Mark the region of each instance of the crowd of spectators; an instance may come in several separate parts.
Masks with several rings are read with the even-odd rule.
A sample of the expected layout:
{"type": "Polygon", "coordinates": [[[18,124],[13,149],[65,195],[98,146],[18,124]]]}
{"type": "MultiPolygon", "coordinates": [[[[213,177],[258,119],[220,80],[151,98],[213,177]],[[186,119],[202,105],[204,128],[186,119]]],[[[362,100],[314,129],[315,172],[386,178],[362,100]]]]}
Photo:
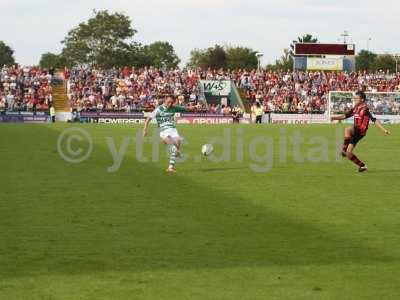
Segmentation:
{"type": "Polygon", "coordinates": [[[125,68],[121,70],[110,70],[106,71],[98,70],[72,70],[67,72],[68,81],[67,86],[68,95],[72,108],[80,111],[85,110],[94,111],[98,110],[103,111],[123,111],[127,112],[140,111],[148,111],[153,110],[158,103],[160,94],[171,94],[175,95],[180,103],[186,103],[194,108],[192,109],[201,111],[205,109],[203,104],[198,99],[198,78],[196,72],[183,72],[179,70],[163,71],[153,68],[146,68],[141,70],[137,70],[129,68],[125,68]]]}
{"type": "Polygon", "coordinates": [[[397,75],[381,72],[371,74],[364,72],[359,73],[333,72],[258,72],[255,71],[251,72],[238,73],[233,78],[238,86],[246,90],[245,97],[250,103],[259,102],[264,106],[266,111],[277,112],[286,112],[309,113],[307,112],[321,113],[326,110],[330,91],[352,91],[363,90],[367,92],[393,92],[400,91],[400,74],[397,75]]]}
{"type": "MultiPolygon", "coordinates": [[[[384,93],[377,94],[367,94],[367,104],[375,114],[392,115],[400,115],[400,94],[384,93]]],[[[336,114],[342,114],[351,109],[353,105],[352,100],[352,95],[349,93],[333,93],[331,97],[331,113],[336,114]]]]}
{"type": "Polygon", "coordinates": [[[10,110],[13,111],[47,111],[52,102],[52,94],[51,81],[53,76],[49,71],[34,67],[25,67],[13,66],[15,67],[4,68],[0,69],[0,111],[10,110]]]}
{"type": "MultiPolygon", "coordinates": [[[[165,71],[150,67],[141,69],[129,68],[114,70],[77,69],[65,70],[64,74],[67,84],[67,91],[72,110],[80,111],[119,111],[124,112],[151,111],[157,106],[161,95],[166,94],[172,94],[176,96],[180,104],[187,106],[192,112],[205,112],[223,114],[242,114],[240,107],[220,104],[211,104],[206,106],[198,84],[198,80],[232,80],[240,89],[242,98],[248,107],[259,103],[266,112],[309,113],[322,113],[326,111],[329,91],[355,91],[360,89],[370,92],[400,92],[400,74],[392,74],[384,72],[369,73],[365,72],[307,72],[297,71],[293,72],[230,70],[220,70],[178,69],[165,71]]],[[[50,85],[53,75],[51,71],[33,67],[14,67],[0,69],[0,110],[27,111],[48,110],[52,102],[52,90],[50,85]]],[[[377,109],[384,111],[398,111],[398,107],[389,107],[384,103],[398,103],[395,101],[379,101],[373,105],[378,105],[377,109]]]]}
{"type": "MultiPolygon", "coordinates": [[[[121,70],[72,70],[67,72],[69,97],[72,107],[79,111],[150,111],[158,104],[160,94],[174,94],[181,104],[186,104],[192,111],[204,112],[206,108],[200,99],[201,95],[197,83],[199,79],[212,80],[231,80],[242,90],[242,96],[249,106],[259,102],[267,112],[323,113],[327,108],[328,95],[330,91],[354,91],[362,89],[368,92],[391,92],[400,91],[400,74],[355,72],[351,73],[343,72],[294,72],[254,71],[236,70],[232,71],[222,70],[197,70],[191,69],[162,71],[154,68],[135,69],[131,68],[125,68],[121,70]]],[[[238,107],[211,105],[206,109],[210,112],[229,114],[233,111],[241,111],[238,107]]]]}

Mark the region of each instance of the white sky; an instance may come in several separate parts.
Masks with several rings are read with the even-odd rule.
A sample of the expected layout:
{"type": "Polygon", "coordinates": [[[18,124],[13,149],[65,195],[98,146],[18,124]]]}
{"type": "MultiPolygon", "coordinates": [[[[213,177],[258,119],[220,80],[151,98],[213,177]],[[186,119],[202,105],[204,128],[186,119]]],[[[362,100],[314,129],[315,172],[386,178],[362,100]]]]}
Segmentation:
{"type": "Polygon", "coordinates": [[[138,33],[135,38],[138,42],[149,43],[159,40],[169,41],[175,48],[178,55],[185,63],[188,59],[191,49],[208,47],[217,43],[223,45],[244,45],[264,53],[264,63],[272,62],[282,54],[284,48],[287,48],[292,40],[305,33],[310,33],[318,37],[321,42],[336,42],[344,29],[348,30],[358,50],[367,47],[367,40],[371,37],[370,50],[380,53],[400,53],[400,0],[382,0],[378,1],[364,0],[245,0],[143,0],[0,0],[0,38],[15,50],[15,56],[18,62],[25,65],[37,64],[43,52],[59,52],[62,46],[60,42],[70,29],[92,16],[92,9],[105,9],[122,12],[130,16],[138,33]]]}

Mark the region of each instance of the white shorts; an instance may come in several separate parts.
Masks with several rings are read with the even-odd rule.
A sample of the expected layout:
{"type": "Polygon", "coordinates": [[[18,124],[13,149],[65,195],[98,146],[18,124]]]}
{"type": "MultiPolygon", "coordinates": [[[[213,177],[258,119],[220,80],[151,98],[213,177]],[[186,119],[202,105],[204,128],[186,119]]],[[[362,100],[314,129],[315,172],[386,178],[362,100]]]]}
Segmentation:
{"type": "Polygon", "coordinates": [[[166,129],[160,132],[160,138],[164,140],[165,139],[168,137],[172,138],[174,140],[182,140],[182,139],[179,135],[178,130],[177,132],[176,128],[168,128],[170,129],[166,129]]]}

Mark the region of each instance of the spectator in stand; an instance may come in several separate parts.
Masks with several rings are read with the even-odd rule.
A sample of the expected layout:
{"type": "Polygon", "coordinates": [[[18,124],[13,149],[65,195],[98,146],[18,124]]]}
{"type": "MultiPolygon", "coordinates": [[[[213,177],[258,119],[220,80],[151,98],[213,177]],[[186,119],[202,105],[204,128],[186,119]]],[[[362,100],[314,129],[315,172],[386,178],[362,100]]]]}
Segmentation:
{"type": "Polygon", "coordinates": [[[223,105],[222,108],[222,114],[226,115],[230,115],[231,114],[231,110],[229,106],[227,105],[223,105]]]}
{"type": "Polygon", "coordinates": [[[234,123],[239,123],[240,119],[243,115],[242,108],[241,110],[240,106],[236,105],[232,108],[232,114],[234,123]]]}
{"type": "Polygon", "coordinates": [[[0,111],[4,111],[6,108],[6,102],[5,97],[1,97],[0,95],[0,111]]]}

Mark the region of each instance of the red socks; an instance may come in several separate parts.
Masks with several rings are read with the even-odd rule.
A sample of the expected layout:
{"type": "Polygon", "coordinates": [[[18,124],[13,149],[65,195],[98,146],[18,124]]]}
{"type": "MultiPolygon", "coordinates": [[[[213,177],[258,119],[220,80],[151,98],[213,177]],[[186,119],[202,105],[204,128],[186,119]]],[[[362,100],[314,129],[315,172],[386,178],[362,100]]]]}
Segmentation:
{"type": "MultiPolygon", "coordinates": [[[[353,153],[350,159],[351,161],[360,167],[364,167],[365,166],[364,162],[363,162],[355,155],[353,153]]],[[[347,151],[348,146],[350,142],[351,138],[345,138],[344,141],[342,149],[343,153],[343,155],[344,157],[347,151]]]]}
{"type": "Polygon", "coordinates": [[[363,163],[360,159],[359,160],[357,156],[353,154],[350,159],[351,161],[360,167],[364,167],[365,166],[364,161],[363,163]]]}

